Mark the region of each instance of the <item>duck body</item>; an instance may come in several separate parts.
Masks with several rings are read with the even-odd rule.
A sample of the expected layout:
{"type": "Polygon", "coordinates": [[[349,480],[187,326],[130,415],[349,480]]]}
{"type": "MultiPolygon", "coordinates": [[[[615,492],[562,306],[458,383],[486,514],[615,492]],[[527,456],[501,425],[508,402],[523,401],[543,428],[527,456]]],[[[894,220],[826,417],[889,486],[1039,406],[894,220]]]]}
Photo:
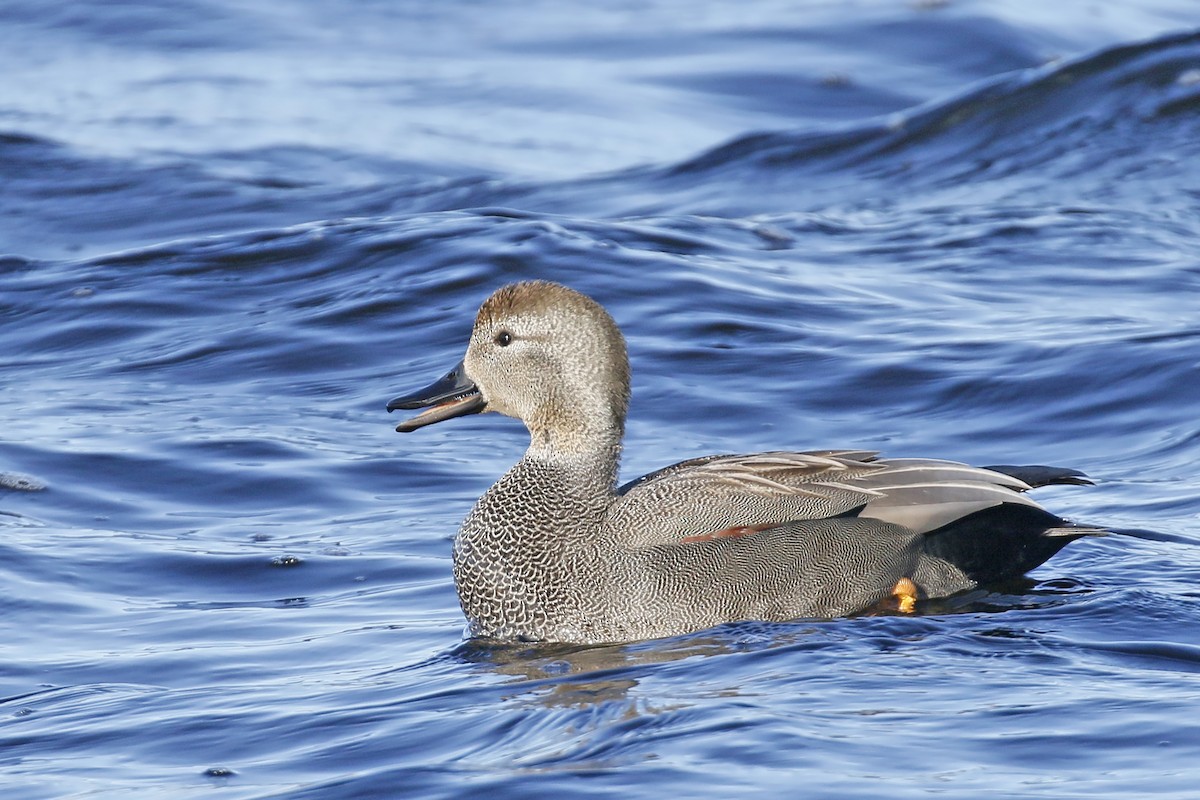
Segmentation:
{"type": "Polygon", "coordinates": [[[843,450],[712,456],[680,462],[618,488],[617,476],[629,387],[628,365],[623,338],[609,315],[592,299],[557,284],[538,281],[504,286],[482,304],[463,363],[429,388],[393,399],[387,407],[427,409],[396,427],[402,432],[463,414],[495,410],[524,420],[532,440],[525,456],[479,498],[461,526],[454,545],[454,579],[472,637],[588,643],[640,640],[690,632],[733,621],[827,618],[865,612],[902,596],[901,609],[917,598],[945,596],[1022,574],[1042,563],[1073,539],[1103,531],[1073,525],[1043,509],[1023,494],[1034,485],[1088,482],[1074,470],[1039,467],[980,468],[934,459],[881,459],[875,452],[843,450]]]}

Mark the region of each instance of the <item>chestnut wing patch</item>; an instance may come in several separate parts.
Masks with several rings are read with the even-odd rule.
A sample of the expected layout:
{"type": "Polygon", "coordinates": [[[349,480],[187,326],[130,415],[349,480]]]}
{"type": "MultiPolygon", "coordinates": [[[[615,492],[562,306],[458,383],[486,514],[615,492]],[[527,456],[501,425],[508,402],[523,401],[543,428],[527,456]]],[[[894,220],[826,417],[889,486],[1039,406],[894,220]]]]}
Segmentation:
{"type": "Polygon", "coordinates": [[[714,532],[683,537],[679,542],[686,544],[710,541],[727,538],[741,538],[775,527],[774,525],[754,525],[752,526],[737,526],[714,532]]]}

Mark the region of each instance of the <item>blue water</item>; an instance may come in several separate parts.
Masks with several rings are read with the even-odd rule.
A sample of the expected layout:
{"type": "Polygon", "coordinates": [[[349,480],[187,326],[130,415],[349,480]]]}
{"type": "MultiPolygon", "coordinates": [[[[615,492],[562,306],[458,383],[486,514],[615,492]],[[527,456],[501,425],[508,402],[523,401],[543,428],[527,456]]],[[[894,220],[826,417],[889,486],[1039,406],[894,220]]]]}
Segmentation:
{"type": "Polygon", "coordinates": [[[0,787],[3,798],[729,797],[1195,798],[1200,779],[1200,39],[1194,3],[881,2],[409,3],[161,1],[136,3],[4,4],[0,11],[0,612],[0,787]],[[1049,463],[1084,469],[1098,484],[1041,491],[1056,513],[1131,533],[1073,544],[1022,583],[929,606],[914,616],[731,626],[674,639],[596,648],[467,643],[449,571],[450,539],[471,503],[524,449],[520,423],[486,414],[398,436],[385,401],[440,375],[460,357],[476,306],[500,283],[530,276],[564,281],[606,303],[627,334],[635,372],[624,478],[702,453],[850,447],[985,463],[1049,463]]]}

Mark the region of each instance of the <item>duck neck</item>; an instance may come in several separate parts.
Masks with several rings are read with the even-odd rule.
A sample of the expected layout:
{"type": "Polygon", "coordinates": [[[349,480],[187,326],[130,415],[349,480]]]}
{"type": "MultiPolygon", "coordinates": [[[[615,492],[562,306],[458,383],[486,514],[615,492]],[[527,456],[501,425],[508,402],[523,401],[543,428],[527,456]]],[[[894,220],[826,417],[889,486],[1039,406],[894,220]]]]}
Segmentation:
{"type": "Polygon", "coordinates": [[[554,410],[547,412],[544,418],[536,418],[527,422],[530,438],[530,444],[525,456],[526,460],[569,467],[573,466],[591,471],[594,476],[593,481],[599,480],[614,487],[624,431],[624,417],[604,410],[590,410],[575,407],[568,412],[563,405],[556,405],[554,410]]]}
{"type": "Polygon", "coordinates": [[[481,502],[494,492],[503,497],[503,502],[510,502],[509,495],[514,492],[537,498],[536,509],[544,514],[535,519],[527,519],[519,532],[522,537],[541,534],[559,541],[573,532],[571,525],[564,526],[564,521],[575,519],[599,522],[606,513],[615,496],[621,447],[619,437],[600,439],[593,437],[587,440],[587,446],[565,447],[561,440],[532,440],[523,458],[515,465],[481,498],[481,502]]]}

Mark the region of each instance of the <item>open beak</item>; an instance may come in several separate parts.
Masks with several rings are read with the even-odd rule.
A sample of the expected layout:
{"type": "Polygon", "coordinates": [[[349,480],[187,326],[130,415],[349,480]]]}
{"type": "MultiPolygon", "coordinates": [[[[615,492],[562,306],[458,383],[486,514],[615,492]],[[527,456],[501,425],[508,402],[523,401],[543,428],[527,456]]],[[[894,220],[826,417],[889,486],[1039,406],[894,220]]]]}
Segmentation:
{"type": "Polygon", "coordinates": [[[464,364],[461,362],[442,378],[421,390],[394,398],[387,405],[388,413],[397,409],[428,409],[398,424],[395,431],[409,432],[424,426],[455,417],[481,412],[486,408],[486,402],[476,385],[466,375],[464,364]]]}

